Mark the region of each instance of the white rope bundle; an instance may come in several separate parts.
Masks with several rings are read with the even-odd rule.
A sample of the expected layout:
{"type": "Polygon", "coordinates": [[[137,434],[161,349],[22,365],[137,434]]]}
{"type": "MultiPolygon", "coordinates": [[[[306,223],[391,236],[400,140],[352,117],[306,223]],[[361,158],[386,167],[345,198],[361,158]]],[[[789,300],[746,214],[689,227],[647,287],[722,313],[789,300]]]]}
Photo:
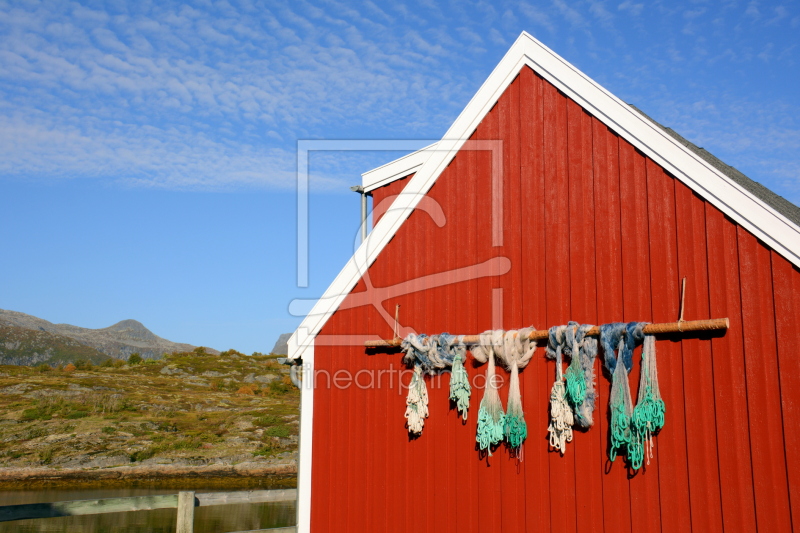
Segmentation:
{"type": "Polygon", "coordinates": [[[417,435],[421,434],[424,426],[425,420],[429,415],[428,404],[428,395],[420,365],[415,365],[406,401],[407,407],[404,415],[407,421],[407,425],[409,433],[417,435]]]}
{"type": "Polygon", "coordinates": [[[554,356],[556,364],[556,379],[551,390],[550,401],[551,421],[548,427],[550,446],[560,451],[563,456],[566,450],[566,443],[571,441],[573,437],[572,425],[574,424],[574,417],[572,409],[567,401],[562,365],[562,347],[561,340],[567,327],[563,326],[551,328],[551,336],[557,339],[556,347],[554,356]]]}

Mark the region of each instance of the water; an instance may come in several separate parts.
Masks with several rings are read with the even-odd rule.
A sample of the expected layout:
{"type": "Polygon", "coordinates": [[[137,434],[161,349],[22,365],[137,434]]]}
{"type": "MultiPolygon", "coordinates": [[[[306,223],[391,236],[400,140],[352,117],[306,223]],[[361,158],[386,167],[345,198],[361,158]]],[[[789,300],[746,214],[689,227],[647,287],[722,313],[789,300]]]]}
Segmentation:
{"type": "MultiPolygon", "coordinates": [[[[15,521],[0,523],[0,533],[165,533],[174,533],[176,524],[176,509],[160,509],[149,511],[139,511],[15,521]]],[[[295,502],[276,502],[274,503],[208,506],[195,508],[194,533],[226,533],[295,525],[295,502]]],[[[164,494],[176,494],[179,489],[136,487],[138,488],[8,490],[0,490],[0,505],[7,505],[164,494]]],[[[223,492],[229,489],[195,487],[183,487],[179,490],[192,490],[196,492],[223,492]]]]}

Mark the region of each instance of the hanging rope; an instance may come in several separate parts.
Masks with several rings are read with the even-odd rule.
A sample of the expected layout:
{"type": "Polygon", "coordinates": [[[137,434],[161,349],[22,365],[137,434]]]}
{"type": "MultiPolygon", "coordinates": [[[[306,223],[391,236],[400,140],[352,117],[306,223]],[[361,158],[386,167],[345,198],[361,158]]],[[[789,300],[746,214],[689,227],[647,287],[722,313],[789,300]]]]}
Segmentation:
{"type": "Polygon", "coordinates": [[[483,363],[487,363],[486,384],[478,415],[478,423],[476,439],[480,450],[485,451],[491,456],[491,447],[497,445],[504,437],[505,416],[497,389],[497,384],[495,378],[495,352],[503,352],[504,338],[504,332],[500,330],[490,331],[480,334],[480,343],[472,347],[471,351],[475,359],[483,363]]]}
{"type": "Polygon", "coordinates": [[[423,429],[425,420],[429,415],[428,406],[428,394],[420,366],[415,366],[412,377],[406,402],[406,406],[405,416],[409,433],[416,435],[420,435],[423,429]]]}
{"type": "MultiPolygon", "coordinates": [[[[428,417],[428,398],[427,389],[424,379],[424,374],[435,375],[451,367],[457,354],[463,359],[466,349],[462,342],[456,337],[447,333],[431,336],[410,334],[402,341],[401,348],[405,354],[402,360],[407,366],[414,366],[414,372],[407,396],[405,416],[409,432],[414,435],[420,435],[424,426],[424,419],[428,417]]],[[[466,405],[463,410],[464,416],[469,402],[469,384],[467,380],[466,405]]],[[[460,410],[464,402],[458,405],[460,410]]],[[[463,397],[463,390],[458,393],[463,397]]]]}
{"type": "Polygon", "coordinates": [[[562,367],[562,353],[564,346],[566,326],[555,326],[549,329],[549,341],[546,354],[556,360],[556,379],[551,389],[550,400],[551,421],[548,427],[550,446],[560,451],[563,456],[566,450],[566,443],[571,441],[573,436],[572,427],[574,423],[573,412],[566,398],[566,391],[562,367]]]}
{"type": "MultiPolygon", "coordinates": [[[[464,365],[466,358],[466,347],[463,342],[463,336],[457,337],[449,336],[441,342],[447,352],[452,355],[452,364],[450,380],[450,392],[449,399],[455,403],[457,410],[461,413],[463,421],[467,420],[471,390],[468,375],[464,365]]],[[[441,337],[443,337],[448,334],[442,334],[441,337]]]]}
{"type": "Polygon", "coordinates": [[[585,324],[572,328],[566,330],[567,343],[570,347],[571,364],[567,372],[567,387],[568,399],[572,405],[575,417],[575,423],[582,428],[590,428],[593,424],[593,413],[595,409],[597,395],[596,391],[595,362],[597,355],[597,339],[586,334],[595,326],[585,324]],[[571,387],[570,373],[572,373],[572,387],[571,387]]]}
{"type": "Polygon", "coordinates": [[[505,440],[511,448],[518,451],[523,442],[527,437],[527,425],[524,418],[519,380],[519,371],[525,368],[531,360],[537,344],[529,339],[529,333],[535,329],[531,327],[518,330],[511,330],[506,332],[503,339],[503,350],[497,352],[498,359],[511,374],[508,400],[504,423],[504,432],[505,440]]]}
{"type": "Polygon", "coordinates": [[[600,326],[600,341],[603,347],[605,365],[612,377],[612,384],[609,407],[611,415],[609,458],[613,462],[619,454],[629,454],[633,440],[633,434],[631,430],[631,418],[633,410],[628,375],[632,367],[632,354],[636,345],[641,343],[644,337],[642,329],[646,323],[631,322],[627,324],[621,323],[613,323],[600,326]]]}
{"type": "Polygon", "coordinates": [[[653,441],[652,436],[663,428],[665,419],[665,405],[661,397],[658,382],[656,358],[655,337],[647,334],[644,339],[639,387],[637,402],[632,414],[633,439],[630,457],[631,466],[635,470],[641,468],[644,456],[648,462],[653,456],[653,441]]]}

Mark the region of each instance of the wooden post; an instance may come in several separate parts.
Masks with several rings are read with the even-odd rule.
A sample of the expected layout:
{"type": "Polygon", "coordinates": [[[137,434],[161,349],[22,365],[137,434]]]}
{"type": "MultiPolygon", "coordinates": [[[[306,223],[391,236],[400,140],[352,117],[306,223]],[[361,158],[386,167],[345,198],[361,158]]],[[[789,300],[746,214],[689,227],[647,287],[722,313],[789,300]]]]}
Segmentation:
{"type": "Polygon", "coordinates": [[[195,493],[188,491],[181,491],[178,495],[177,520],[176,533],[193,533],[193,527],[195,500],[195,493]]]}

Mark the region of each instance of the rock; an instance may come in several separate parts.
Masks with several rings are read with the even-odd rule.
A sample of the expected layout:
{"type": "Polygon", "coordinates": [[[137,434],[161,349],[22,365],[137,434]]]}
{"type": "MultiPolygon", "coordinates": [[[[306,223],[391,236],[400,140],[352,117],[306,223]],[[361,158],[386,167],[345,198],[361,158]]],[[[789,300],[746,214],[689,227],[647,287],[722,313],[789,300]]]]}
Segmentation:
{"type": "Polygon", "coordinates": [[[126,455],[119,454],[115,455],[100,457],[95,457],[82,465],[84,468],[105,468],[126,465],[130,463],[130,458],[126,455]]]}
{"type": "Polygon", "coordinates": [[[251,373],[244,377],[243,382],[246,383],[253,383],[255,380],[255,374],[253,373],[251,373]]]}
{"type": "Polygon", "coordinates": [[[216,377],[222,377],[226,375],[228,375],[220,372],[214,371],[206,371],[201,374],[202,376],[215,378],[216,377]]]}
{"type": "Polygon", "coordinates": [[[45,442],[51,443],[54,442],[59,442],[67,440],[71,438],[71,434],[52,434],[54,435],[50,435],[45,438],[45,442]]]}
{"type": "Polygon", "coordinates": [[[23,383],[18,384],[10,386],[0,389],[0,394],[21,394],[29,390],[30,386],[23,383]]]}
{"type": "Polygon", "coordinates": [[[288,355],[288,341],[292,334],[293,333],[285,333],[280,335],[275,344],[271,352],[272,354],[281,355],[288,355]]]}
{"type": "Polygon", "coordinates": [[[257,376],[256,375],[255,380],[261,383],[267,384],[278,379],[278,376],[277,376],[273,374],[267,374],[262,376],[257,376]]]}

